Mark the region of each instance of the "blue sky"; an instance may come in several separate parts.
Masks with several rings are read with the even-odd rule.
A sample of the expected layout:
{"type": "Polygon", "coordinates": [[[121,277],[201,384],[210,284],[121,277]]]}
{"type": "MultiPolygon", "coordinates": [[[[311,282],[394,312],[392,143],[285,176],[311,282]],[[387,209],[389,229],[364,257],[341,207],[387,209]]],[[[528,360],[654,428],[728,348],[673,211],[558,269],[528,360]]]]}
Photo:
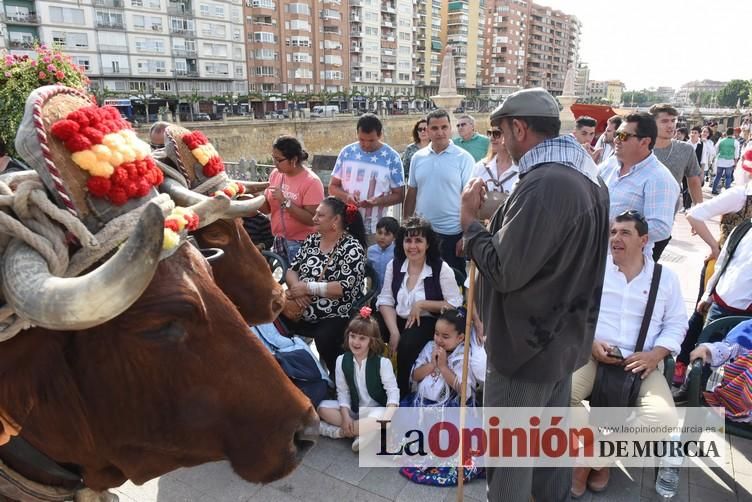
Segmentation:
{"type": "Polygon", "coordinates": [[[627,0],[605,1],[579,0],[535,0],[539,4],[552,7],[577,16],[583,24],[580,49],[581,59],[590,65],[590,78],[594,80],[620,79],[631,89],[664,86],[678,87],[687,81],[704,79],[729,80],[735,78],[752,79],[752,0],[730,0],[721,2],[690,0],[627,0]]]}

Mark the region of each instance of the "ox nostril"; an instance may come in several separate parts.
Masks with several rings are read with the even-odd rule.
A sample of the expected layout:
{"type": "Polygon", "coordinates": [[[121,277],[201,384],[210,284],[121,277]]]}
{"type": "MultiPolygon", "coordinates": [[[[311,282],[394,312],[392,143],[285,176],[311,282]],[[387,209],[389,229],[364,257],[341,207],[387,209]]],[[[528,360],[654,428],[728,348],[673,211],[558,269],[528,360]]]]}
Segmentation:
{"type": "Polygon", "coordinates": [[[307,423],[303,425],[296,432],[294,436],[293,442],[296,448],[296,457],[300,461],[311,448],[315,445],[319,435],[319,421],[318,416],[314,413],[312,417],[310,417],[307,423]]]}

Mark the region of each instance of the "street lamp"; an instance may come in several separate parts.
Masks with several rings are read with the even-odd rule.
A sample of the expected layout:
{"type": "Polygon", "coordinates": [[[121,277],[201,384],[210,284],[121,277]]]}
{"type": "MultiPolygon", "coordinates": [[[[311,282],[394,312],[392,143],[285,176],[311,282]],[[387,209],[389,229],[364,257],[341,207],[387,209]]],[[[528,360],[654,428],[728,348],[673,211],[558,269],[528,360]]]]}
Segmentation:
{"type": "Polygon", "coordinates": [[[174,79],[176,98],[176,103],[175,107],[174,120],[176,123],[180,123],[180,98],[178,80],[177,78],[178,72],[177,68],[174,68],[172,71],[174,79]]]}

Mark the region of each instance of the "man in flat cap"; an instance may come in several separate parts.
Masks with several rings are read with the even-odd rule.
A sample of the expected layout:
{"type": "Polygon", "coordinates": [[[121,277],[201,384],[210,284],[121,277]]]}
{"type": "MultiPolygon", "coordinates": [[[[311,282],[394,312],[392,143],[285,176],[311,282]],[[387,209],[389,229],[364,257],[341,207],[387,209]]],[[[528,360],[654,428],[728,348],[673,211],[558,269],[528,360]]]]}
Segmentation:
{"type": "MultiPolygon", "coordinates": [[[[486,331],[487,371],[483,404],[487,407],[569,407],[572,373],[589,360],[598,313],[606,261],[609,232],[609,202],[607,186],[597,177],[597,168],[590,156],[571,135],[560,136],[559,106],[554,97],[541,87],[513,93],[490,117],[491,126],[501,128],[507,149],[520,170],[519,183],[492,220],[488,231],[478,221],[478,212],[483,200],[485,185],[480,179],[472,179],[462,194],[461,219],[467,253],[478,267],[478,310],[486,331]]],[[[532,468],[492,468],[488,470],[488,501],[528,501],[531,493],[537,501],[561,501],[570,499],[572,468],[532,468]]]]}

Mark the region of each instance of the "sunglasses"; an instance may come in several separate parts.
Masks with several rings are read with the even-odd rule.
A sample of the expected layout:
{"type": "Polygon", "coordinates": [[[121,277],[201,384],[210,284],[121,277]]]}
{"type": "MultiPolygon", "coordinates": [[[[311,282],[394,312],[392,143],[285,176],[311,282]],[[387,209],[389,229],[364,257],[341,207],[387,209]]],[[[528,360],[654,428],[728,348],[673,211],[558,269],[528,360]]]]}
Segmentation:
{"type": "Polygon", "coordinates": [[[427,127],[418,127],[417,130],[419,132],[425,132],[427,129],[427,127]]]}
{"type": "Polygon", "coordinates": [[[458,123],[457,126],[459,128],[464,127],[469,125],[469,123],[458,123]]]}
{"type": "Polygon", "coordinates": [[[622,131],[618,131],[614,134],[614,138],[619,140],[623,142],[628,140],[630,137],[643,138],[646,136],[641,136],[637,134],[629,133],[622,131]]]}
{"type": "Polygon", "coordinates": [[[486,131],[486,135],[489,137],[493,137],[494,139],[498,139],[502,136],[502,132],[498,129],[494,130],[490,129],[486,131]]]}
{"type": "Polygon", "coordinates": [[[634,210],[627,210],[618,215],[617,218],[622,217],[627,217],[632,218],[641,222],[647,224],[646,220],[642,213],[640,211],[634,210]]]}

